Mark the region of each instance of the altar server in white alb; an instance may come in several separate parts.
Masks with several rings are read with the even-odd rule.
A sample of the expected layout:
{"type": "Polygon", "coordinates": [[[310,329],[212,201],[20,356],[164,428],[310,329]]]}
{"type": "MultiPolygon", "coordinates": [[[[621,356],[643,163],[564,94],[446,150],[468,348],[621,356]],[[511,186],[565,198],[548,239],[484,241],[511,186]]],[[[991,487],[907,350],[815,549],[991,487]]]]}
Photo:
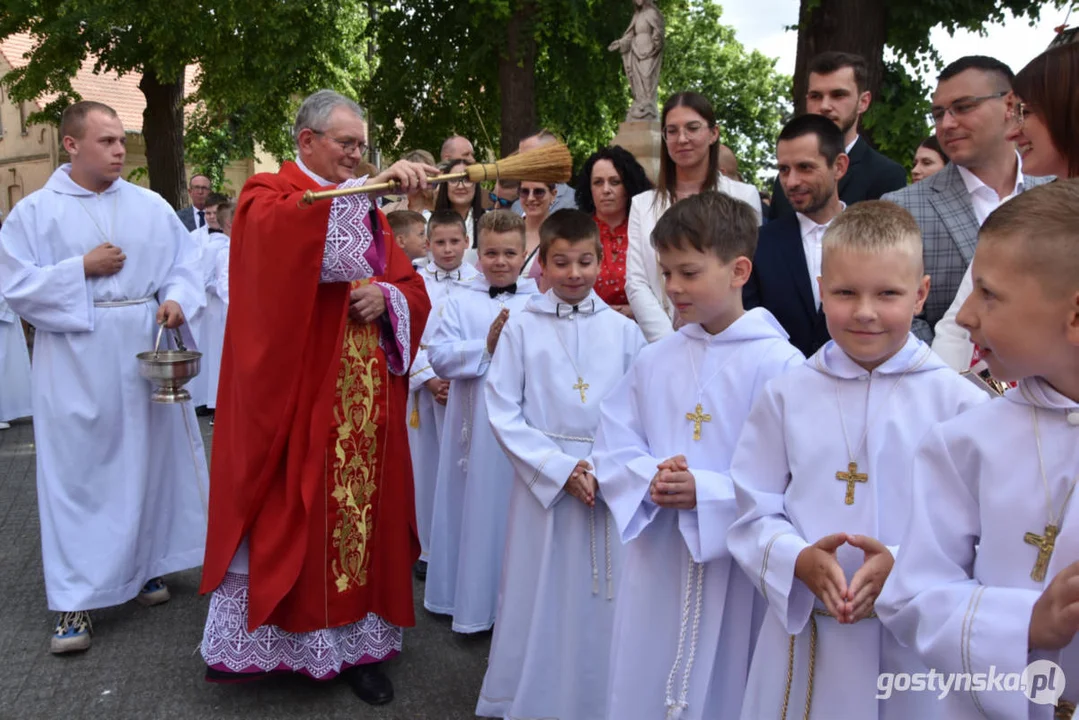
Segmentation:
{"type": "Polygon", "coordinates": [[[483,391],[491,359],[507,319],[522,310],[529,297],[537,291],[534,280],[518,278],[524,261],[525,231],[523,219],[506,209],[487,212],[479,222],[479,268],[484,278],[477,278],[466,292],[451,296],[428,350],[428,359],[437,376],[451,382],[441,445],[424,605],[429,611],[453,616],[452,630],[462,633],[483,632],[494,625],[499,580],[505,543],[506,521],[513,470],[491,432],[483,391]]]}
{"type": "Polygon", "coordinates": [[[774,317],[761,307],[747,312],[742,307],[742,288],[750,276],[758,229],[757,216],[749,204],[710,190],[677,203],[662,216],[652,234],[670,299],[687,325],[643,350],[623,381],[604,399],[593,457],[599,487],[625,544],[623,576],[616,590],[616,607],[611,654],[608,718],[678,718],[688,720],[738,718],[756,630],[754,584],[733,561],[727,549],[727,530],[736,517],[734,490],[727,473],[738,436],[753,403],[768,380],[805,361],[774,317]]]}
{"type": "Polygon", "coordinates": [[[513,465],[514,473],[496,624],[487,671],[475,714],[485,717],[603,719],[606,713],[609,658],[615,589],[621,570],[622,546],[592,471],[591,452],[602,400],[616,386],[646,342],[637,324],[607,306],[593,291],[603,254],[598,227],[588,214],[566,208],[549,216],[540,227],[539,260],[550,291],[531,297],[521,314],[508,322],[487,376],[486,401],[492,430],[513,465]]]}
{"type": "Polygon", "coordinates": [[[1079,478],[1079,180],[1059,181],[1029,190],[995,210],[983,224],[973,263],[974,288],[956,318],[983,351],[993,377],[1020,383],[1000,398],[932,428],[914,457],[911,519],[892,573],[876,606],[883,623],[899,640],[913,647],[936,673],[969,673],[975,678],[955,688],[940,702],[942,718],[1053,719],[1055,702],[1079,700],[1079,644],[1074,639],[1079,623],[1079,501],[1072,496],[1079,478]],[[1018,675],[1034,662],[1024,693],[1018,675]]]}
{"type": "Polygon", "coordinates": [[[50,645],[55,653],[87,649],[91,643],[89,611],[135,599],[155,605],[170,598],[161,576],[201,565],[206,523],[204,504],[207,474],[204,452],[191,405],[151,404],[152,385],[139,375],[136,354],[152,349],[159,323],[176,330],[206,302],[196,248],[173,210],[159,195],[120,179],[125,155],[125,133],[116,112],[101,103],[85,101],[70,106],[61,117],[60,136],[72,162],[55,170],[44,188],[19,201],[0,231],[0,290],[14,311],[36,327],[33,367],[33,404],[37,463],[36,472],[46,590],[49,608],[61,612],[50,645]]]}
{"type": "Polygon", "coordinates": [[[921,232],[912,215],[892,202],[870,201],[854,205],[834,221],[823,237],[821,299],[831,339],[804,364],[769,383],[755,404],[737,445],[731,467],[740,517],[729,533],[729,549],[749,577],[755,580],[769,607],[757,642],[741,715],[746,720],[761,718],[940,718],[936,693],[905,693],[878,700],[878,674],[928,672],[913,651],[900,645],[874,615],[874,603],[889,572],[909,516],[912,456],[931,426],[990,399],[988,395],[950,368],[909,331],[928,294],[929,277],[923,273],[921,232]]]}
{"type": "Polygon", "coordinates": [[[431,259],[417,271],[423,277],[432,308],[410,373],[408,410],[409,416],[409,442],[415,489],[416,519],[422,554],[414,572],[419,579],[425,579],[430,548],[431,528],[442,435],[450,382],[437,376],[428,359],[427,349],[440,322],[449,298],[466,292],[479,275],[475,267],[462,261],[468,244],[464,221],[458,212],[447,210],[433,213],[428,223],[426,243],[431,259]]]}
{"type": "MultiPolygon", "coordinates": [[[[202,362],[202,372],[206,377],[206,407],[215,410],[218,390],[228,306],[228,261],[232,220],[234,208],[226,199],[213,208],[213,214],[220,232],[211,233],[209,243],[204,249],[204,272],[208,272],[207,287],[207,306],[204,312],[206,328],[202,362]]],[[[208,216],[211,209],[207,206],[208,216]]],[[[215,421],[211,418],[210,425],[215,421]]]]}
{"type": "Polygon", "coordinates": [[[8,421],[32,415],[31,384],[31,365],[24,331],[20,319],[11,309],[7,302],[0,296],[0,430],[5,430],[11,427],[8,421]]]}

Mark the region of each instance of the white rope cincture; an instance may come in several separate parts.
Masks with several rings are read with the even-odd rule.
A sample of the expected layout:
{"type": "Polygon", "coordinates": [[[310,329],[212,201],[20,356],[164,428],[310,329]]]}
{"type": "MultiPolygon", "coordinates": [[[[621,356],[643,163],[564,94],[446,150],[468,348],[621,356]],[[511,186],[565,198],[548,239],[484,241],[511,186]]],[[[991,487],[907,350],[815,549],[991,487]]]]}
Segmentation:
{"type": "Polygon", "coordinates": [[[678,720],[688,708],[688,689],[698,643],[703,591],[704,564],[694,562],[691,555],[687,573],[682,612],[676,656],[667,681],[665,696],[667,711],[666,720],[678,720]],[[690,625],[690,605],[694,594],[696,595],[689,650],[685,665],[679,697],[676,701],[673,695],[673,689],[677,672],[682,662],[685,648],[687,631],[690,625]],[[696,571],[696,583],[692,582],[696,571]]]}
{"type": "Polygon", "coordinates": [[[613,570],[612,563],[610,525],[610,510],[605,508],[605,514],[604,518],[605,522],[606,567],[607,601],[613,600],[614,596],[613,570]]]}
{"type": "Polygon", "coordinates": [[[593,505],[590,509],[590,520],[589,524],[590,534],[590,551],[591,563],[592,585],[592,595],[599,595],[599,578],[596,554],[595,529],[595,509],[593,505]]]}

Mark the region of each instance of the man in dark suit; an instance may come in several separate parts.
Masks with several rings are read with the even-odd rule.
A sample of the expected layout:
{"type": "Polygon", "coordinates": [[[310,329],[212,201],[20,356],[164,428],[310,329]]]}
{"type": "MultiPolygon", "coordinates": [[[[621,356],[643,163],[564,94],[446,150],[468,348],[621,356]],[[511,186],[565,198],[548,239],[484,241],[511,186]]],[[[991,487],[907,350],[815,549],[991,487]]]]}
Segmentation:
{"type": "MultiPolygon", "coordinates": [[[[833,121],[844,135],[844,152],[849,156],[849,169],[839,182],[839,198],[847,204],[879,198],[886,193],[900,189],[907,185],[907,173],[903,167],[870,147],[858,134],[859,119],[868,109],[871,103],[871,93],[866,90],[866,62],[860,55],[837,52],[826,52],[813,57],[810,62],[806,105],[807,113],[823,115],[833,121]]],[[[784,194],[781,181],[777,176],[769,212],[770,220],[791,215],[796,211],[784,194]]]]}
{"type": "Polygon", "coordinates": [[[191,205],[176,212],[178,216],[188,230],[192,231],[199,227],[206,227],[205,206],[211,190],[211,184],[209,178],[204,175],[193,175],[190,180],[188,190],[191,205]]]}
{"type": "Polygon", "coordinates": [[[744,288],[744,305],[747,309],[759,306],[771,311],[790,336],[790,342],[809,357],[830,339],[821,306],[819,282],[824,230],[846,205],[839,198],[839,187],[849,165],[842,132],[832,121],[820,115],[807,114],[790,121],[780,133],[777,148],[778,178],[796,212],[761,226],[751,276],[744,288]]]}

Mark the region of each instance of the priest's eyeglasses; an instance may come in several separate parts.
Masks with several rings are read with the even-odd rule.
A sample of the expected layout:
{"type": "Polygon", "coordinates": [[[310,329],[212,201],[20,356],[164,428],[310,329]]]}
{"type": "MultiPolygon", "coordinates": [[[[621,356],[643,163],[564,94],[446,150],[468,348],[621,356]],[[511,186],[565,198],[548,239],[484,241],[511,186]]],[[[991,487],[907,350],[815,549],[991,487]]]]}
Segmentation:
{"type": "Polygon", "coordinates": [[[347,155],[357,151],[361,156],[366,152],[368,145],[365,141],[360,141],[353,139],[342,140],[329,135],[322,131],[316,131],[312,131],[315,135],[323,136],[339,145],[344,153],[347,155]]]}
{"type": "Polygon", "coordinates": [[[934,123],[938,124],[942,122],[947,114],[951,114],[953,118],[957,119],[972,112],[989,100],[1001,98],[1009,94],[1011,90],[1004,90],[990,95],[966,97],[959,98],[946,107],[940,106],[931,107],[930,116],[934,123]]]}

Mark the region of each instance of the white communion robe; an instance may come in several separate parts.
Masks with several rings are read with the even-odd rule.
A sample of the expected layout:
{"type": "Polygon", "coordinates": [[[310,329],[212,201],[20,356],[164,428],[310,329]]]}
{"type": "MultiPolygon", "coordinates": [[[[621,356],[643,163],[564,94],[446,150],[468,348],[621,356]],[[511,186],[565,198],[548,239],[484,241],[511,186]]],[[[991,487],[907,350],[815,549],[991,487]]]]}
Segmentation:
{"type": "Polygon", "coordinates": [[[0,421],[7,421],[32,415],[31,380],[31,365],[24,331],[20,319],[11,309],[6,301],[0,298],[0,421]]]}
{"type": "Polygon", "coordinates": [[[739,433],[756,398],[768,380],[805,361],[801,353],[787,342],[785,331],[769,312],[759,307],[744,314],[721,333],[712,335],[693,323],[645,348],[629,372],[603,403],[593,457],[599,484],[625,546],[623,576],[616,590],[616,607],[611,654],[608,718],[715,720],[738,718],[756,630],[754,583],[743,574],[727,552],[727,530],[736,517],[734,490],[727,473],[739,433]],[[683,454],[695,479],[698,506],[692,510],[661,508],[651,501],[648,489],[661,461],[683,454]],[[699,440],[694,440],[694,422],[687,415],[701,416],[699,440]]]}
{"type": "MultiPolygon", "coordinates": [[[[832,340],[801,366],[768,384],[752,410],[730,466],[740,515],[727,538],[731,554],[756,583],[769,607],[755,647],[741,718],[782,718],[786,699],[788,718],[806,717],[809,667],[813,665],[809,718],[825,720],[847,717],[863,720],[941,717],[936,697],[928,693],[895,693],[888,701],[876,699],[879,672],[928,672],[911,650],[901,646],[874,616],[846,626],[823,614],[824,606],[793,573],[798,553],[824,536],[840,532],[876,537],[895,554],[909,516],[911,463],[919,443],[932,426],[990,399],[988,395],[952,370],[922,342],[910,334],[905,346],[871,373],[861,368],[832,340]],[[847,484],[836,478],[837,471],[846,473],[851,459],[868,479],[854,484],[853,504],[846,504],[847,484]],[[789,657],[793,635],[795,652],[792,666],[789,657]]],[[[846,544],[836,551],[848,583],[864,561],[863,551],[846,544]]]]}
{"type": "MultiPolygon", "coordinates": [[[[1054,522],[1060,513],[1068,489],[1079,475],[1079,401],[1065,397],[1040,378],[1028,378],[999,398],[933,428],[918,449],[913,465],[913,500],[911,518],[894,568],[876,605],[881,619],[898,639],[916,649],[926,665],[940,673],[973,673],[1001,675],[1021,672],[1034,660],[1048,660],[1062,664],[1067,681],[1063,697],[1074,702],[1079,698],[1079,664],[1075,663],[1079,643],[1075,640],[1061,652],[1028,651],[1029,624],[1034,604],[1057,572],[1079,560],[1079,502],[1073,496],[1057,526],[1061,529],[1043,582],[1031,577],[1040,550],[1025,540],[1026,533],[1044,536],[1049,514],[1034,425],[1035,411],[1040,431],[1040,445],[1054,522]]],[[[1013,683],[1000,687],[968,682],[941,701],[943,717],[958,720],[976,718],[1048,720],[1053,717],[1053,704],[1033,704],[1013,683]]]]}
{"type": "Polygon", "coordinates": [[[203,226],[189,232],[190,242],[194,245],[197,255],[198,271],[204,292],[208,295],[203,307],[189,320],[191,333],[199,349],[203,354],[200,364],[200,373],[185,386],[192,396],[192,404],[196,407],[207,406],[209,394],[209,381],[206,366],[209,361],[210,331],[209,289],[214,271],[213,263],[210,259],[212,255],[209,226],[203,226]]]}
{"type": "Polygon", "coordinates": [[[208,243],[203,247],[204,257],[203,264],[206,275],[207,306],[204,312],[203,344],[202,373],[205,377],[206,387],[206,404],[208,408],[215,409],[217,396],[227,314],[227,265],[230,242],[229,237],[223,233],[210,233],[208,243]],[[222,256],[224,256],[224,266],[222,266],[222,256]]]}
{"type": "Polygon", "coordinates": [[[472,283],[468,292],[455,294],[448,302],[428,350],[428,359],[437,376],[452,381],[446,410],[436,486],[424,604],[429,611],[453,616],[452,629],[465,634],[489,629],[494,623],[506,528],[506,517],[514,472],[490,430],[483,390],[491,358],[486,351],[487,332],[503,307],[509,309],[511,317],[522,311],[527,301],[537,290],[534,280],[518,279],[515,294],[489,295],[490,284],[481,276],[472,283]]]}
{"type": "Polygon", "coordinates": [[[205,304],[196,248],[171,207],[158,195],[120,179],[99,195],[82,188],[69,178],[70,165],[55,170],[44,188],[19,202],[0,231],[0,290],[14,311],[36,327],[32,390],[37,463],[36,471],[45,579],[49,608],[58,611],[88,610],[122,603],[135,597],[148,579],[201,565],[205,541],[207,477],[205,456],[192,405],[151,404],[152,385],[139,375],[136,354],[151,349],[155,341],[158,301],[175,300],[189,318],[205,304]],[[106,240],[121,248],[127,257],[123,269],[110,277],[85,277],[82,256],[106,240]]]}
{"type": "Polygon", "coordinates": [[[497,616],[487,670],[475,714],[500,718],[551,718],[559,720],[601,720],[605,717],[611,632],[614,616],[614,590],[620,575],[622,547],[600,494],[592,509],[562,489],[579,460],[591,461],[593,438],[599,423],[600,402],[617,386],[646,341],[636,323],[610,309],[594,292],[577,305],[578,313],[550,291],[532,297],[522,312],[506,326],[488,374],[486,401],[492,430],[513,465],[515,477],[510,499],[506,552],[503,562],[497,616]]]}
{"type": "Polygon", "coordinates": [[[443,314],[445,305],[451,295],[466,291],[479,274],[474,266],[463,263],[455,270],[445,271],[432,261],[416,271],[423,278],[431,304],[431,310],[410,373],[408,407],[408,435],[414,482],[417,529],[421,546],[421,560],[428,560],[435,491],[437,478],[442,430],[446,406],[436,402],[433,395],[424,387],[424,383],[437,377],[428,360],[427,349],[443,314]]]}

